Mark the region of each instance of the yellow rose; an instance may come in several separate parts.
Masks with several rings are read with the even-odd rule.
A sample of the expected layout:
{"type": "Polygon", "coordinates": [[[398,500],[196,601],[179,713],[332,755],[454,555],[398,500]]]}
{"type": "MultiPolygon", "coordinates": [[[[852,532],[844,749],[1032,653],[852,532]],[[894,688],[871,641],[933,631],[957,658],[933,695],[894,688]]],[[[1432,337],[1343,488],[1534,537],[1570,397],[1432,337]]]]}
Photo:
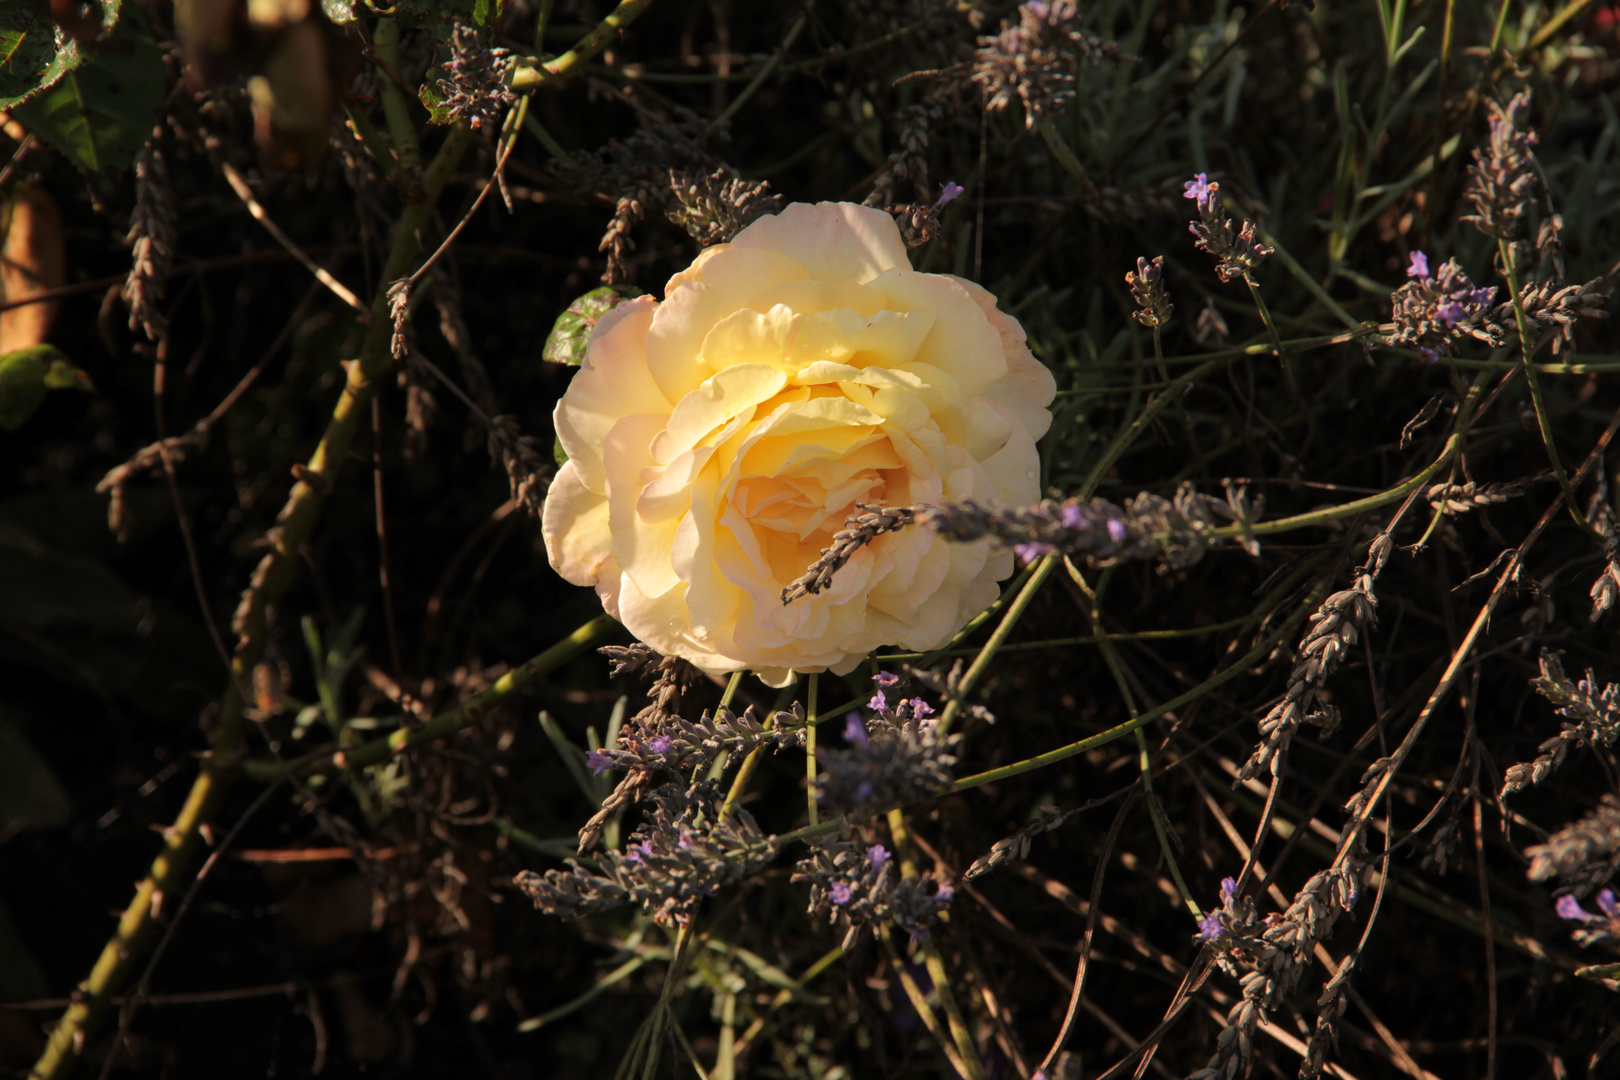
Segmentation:
{"type": "Polygon", "coordinates": [[[951,545],[924,527],[888,533],[857,552],[824,592],[783,605],[781,591],[813,562],[859,501],[901,505],[968,499],[1016,506],[1039,498],[1036,441],[1050,426],[1055,380],[1028,350],[1022,329],[982,287],[957,277],[913,272],[899,230],[886,212],[845,203],[795,204],[746,228],[730,244],[711,247],[669,281],[662,304],[647,296],[618,306],[595,327],[584,363],[554,411],[555,428],[569,459],[549,490],[542,527],[551,563],[568,582],[595,587],[606,610],[649,646],[713,673],[752,669],[770,685],[785,685],[798,672],[852,670],[870,650],[886,644],[920,651],[940,646],[995,599],[1014,558],[988,541],[951,545]]]}

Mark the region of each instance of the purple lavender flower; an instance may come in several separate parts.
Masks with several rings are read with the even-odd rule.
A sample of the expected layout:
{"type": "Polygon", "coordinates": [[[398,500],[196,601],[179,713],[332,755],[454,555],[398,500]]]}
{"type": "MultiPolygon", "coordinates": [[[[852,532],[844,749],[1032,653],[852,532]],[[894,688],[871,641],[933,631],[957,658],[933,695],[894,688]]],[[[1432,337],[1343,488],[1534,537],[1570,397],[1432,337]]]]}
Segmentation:
{"type": "Polygon", "coordinates": [[[1225,925],[1217,912],[1211,912],[1198,922],[1199,931],[1198,938],[1206,942],[1212,942],[1220,939],[1228,934],[1225,925]]]}
{"type": "Polygon", "coordinates": [[[844,739],[850,744],[864,748],[869,747],[869,736],[865,725],[857,712],[851,712],[846,715],[846,726],[844,732],[844,739]]]}
{"type": "Polygon", "coordinates": [[[1440,355],[1439,351],[1426,347],[1420,347],[1418,351],[1420,355],[1426,363],[1432,364],[1438,362],[1440,355]]]}
{"type": "Polygon", "coordinates": [[[1223,903],[1230,898],[1236,895],[1238,886],[1236,880],[1230,876],[1222,879],[1219,888],[1223,903]]]}
{"type": "Polygon", "coordinates": [[[1013,545],[1014,552],[1022,562],[1032,562],[1047,555],[1054,553],[1056,549],[1048,543],[1035,541],[1013,545]]]}
{"type": "Polygon", "coordinates": [[[882,688],[888,688],[896,685],[900,681],[898,676],[892,673],[881,671],[872,676],[872,680],[882,688]]]}
{"type": "Polygon", "coordinates": [[[875,871],[880,871],[891,857],[890,852],[881,844],[870,846],[867,850],[868,858],[875,871]]]}
{"type": "Polygon", "coordinates": [[[848,903],[852,896],[852,890],[849,884],[840,881],[832,884],[827,893],[833,904],[841,906],[848,903]]]}
{"type": "Polygon", "coordinates": [[[605,772],[615,767],[611,758],[600,750],[592,750],[587,754],[586,765],[593,770],[594,774],[600,776],[605,772]]]}
{"type": "Polygon", "coordinates": [[[1406,272],[1407,276],[1411,278],[1429,278],[1430,272],[1427,257],[1423,251],[1412,251],[1410,255],[1410,264],[1406,272]]]}
{"type": "Polygon", "coordinates": [[[1116,518],[1109,518],[1106,526],[1110,539],[1115,543],[1122,543],[1128,535],[1128,531],[1124,523],[1116,518]]]}
{"type": "Polygon", "coordinates": [[[1615,892],[1611,889],[1604,889],[1598,893],[1595,899],[1598,906],[1605,916],[1613,918],[1620,916],[1620,904],[1617,900],[1615,892]]]}
{"type": "Polygon", "coordinates": [[[667,736],[655,736],[649,742],[649,747],[654,753],[662,755],[668,752],[671,746],[672,742],[671,738],[667,736]]]}
{"type": "Polygon", "coordinates": [[[949,885],[941,884],[936,891],[935,898],[936,902],[940,904],[946,904],[951,902],[954,898],[954,887],[949,885]]]}
{"type": "Polygon", "coordinates": [[[1498,291],[1496,285],[1474,289],[1470,298],[1473,303],[1487,307],[1493,304],[1495,296],[1498,291]]]}
{"type": "Polygon", "coordinates": [[[1211,202],[1214,194],[1218,189],[1218,185],[1212,184],[1208,181],[1207,174],[1199,172],[1192,181],[1184,182],[1184,198],[1195,200],[1201,209],[1211,202]]]}
{"type": "Polygon", "coordinates": [[[934,209],[941,209],[960,196],[965,192],[965,188],[952,181],[948,181],[942,185],[942,193],[934,205],[934,209]]]}
{"type": "Polygon", "coordinates": [[[870,801],[873,791],[873,786],[871,782],[862,782],[856,786],[854,794],[857,803],[865,803],[870,801]]]}
{"type": "Polygon", "coordinates": [[[625,861],[640,864],[644,864],[646,858],[654,854],[650,841],[644,840],[634,845],[626,852],[625,861]]]}
{"type": "Polygon", "coordinates": [[[1060,511],[1060,523],[1067,528],[1084,530],[1089,528],[1089,523],[1080,507],[1074,504],[1065,504],[1060,511]]]}
{"type": "Polygon", "coordinates": [[[1585,910],[1573,895],[1567,894],[1558,898],[1555,909],[1558,915],[1565,920],[1586,922],[1595,921],[1598,917],[1585,910]]]}
{"type": "Polygon", "coordinates": [[[884,713],[888,711],[889,707],[886,697],[880,688],[870,699],[867,704],[868,708],[875,712],[884,713]]]}
{"type": "Polygon", "coordinates": [[[1460,303],[1456,301],[1447,301],[1436,308],[1434,314],[1437,320],[1449,327],[1454,326],[1466,319],[1468,314],[1467,309],[1460,303]]]}
{"type": "Polygon", "coordinates": [[[911,707],[911,715],[916,718],[925,718],[933,715],[935,711],[928,703],[919,697],[908,700],[911,707]]]}

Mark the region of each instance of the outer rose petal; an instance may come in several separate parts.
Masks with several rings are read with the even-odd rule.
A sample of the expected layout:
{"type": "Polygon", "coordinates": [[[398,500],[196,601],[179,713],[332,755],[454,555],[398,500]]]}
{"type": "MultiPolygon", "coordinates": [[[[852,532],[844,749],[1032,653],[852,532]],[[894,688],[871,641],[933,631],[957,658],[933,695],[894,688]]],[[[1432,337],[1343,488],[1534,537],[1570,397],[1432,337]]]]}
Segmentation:
{"type": "Polygon", "coordinates": [[[761,218],[746,228],[731,242],[734,248],[761,248],[789,255],[805,266],[811,277],[826,281],[851,281],[862,285],[887,269],[910,268],[909,253],[891,217],[882,210],[852,204],[823,202],[814,205],[792,204],[776,215],[761,218]]]}
{"type": "Polygon", "coordinates": [[[796,205],[750,226],[730,245],[711,248],[669,282],[666,300],[622,305],[596,327],[584,366],[557,409],[557,429],[571,457],[547,501],[543,531],[552,562],[569,581],[595,585],[605,607],[647,644],[715,673],[751,669],[771,685],[790,683],[799,671],[852,671],[872,648],[889,643],[922,650],[940,645],[994,599],[1013,566],[1012,552],[988,542],[950,544],[924,528],[890,534],[859,550],[822,593],[783,607],[779,592],[808,566],[859,500],[901,505],[964,499],[1022,505],[1039,497],[1036,440],[1048,428],[1055,381],[1028,350],[1021,327],[977,284],[913,271],[894,221],[881,211],[844,204],[796,205]]]}

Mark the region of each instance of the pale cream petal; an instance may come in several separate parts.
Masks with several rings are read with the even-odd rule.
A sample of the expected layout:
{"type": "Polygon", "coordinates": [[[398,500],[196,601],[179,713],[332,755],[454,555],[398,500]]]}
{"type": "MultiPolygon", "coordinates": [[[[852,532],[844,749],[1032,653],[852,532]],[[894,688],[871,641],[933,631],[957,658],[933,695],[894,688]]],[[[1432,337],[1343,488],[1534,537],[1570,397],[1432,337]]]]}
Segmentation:
{"type": "Polygon", "coordinates": [[[813,313],[847,309],[862,319],[876,315],[884,310],[885,299],[882,294],[849,280],[821,280],[810,278],[806,269],[803,280],[781,281],[768,284],[760,282],[749,296],[744,306],[759,311],[767,311],[773,306],[784,305],[796,312],[813,313]]]}
{"type": "MultiPolygon", "coordinates": [[[[983,468],[989,479],[994,502],[1004,506],[1019,506],[1032,504],[1040,499],[1039,468],[1039,455],[1033,438],[1014,422],[1010,425],[1012,432],[1006,444],[998,453],[983,461],[983,468]]],[[[987,408],[1001,410],[1001,406],[987,402],[987,408]]]]}
{"type": "Polygon", "coordinates": [[[986,460],[1003,448],[1017,426],[1016,421],[983,396],[965,402],[963,407],[938,410],[933,414],[933,418],[946,439],[953,445],[961,448],[977,460],[986,460]]]}
{"type": "Polygon", "coordinates": [[[678,579],[670,563],[669,553],[678,521],[667,519],[655,522],[643,521],[636,509],[641,490],[640,477],[643,470],[652,464],[649,449],[652,440],[662,429],[666,418],[654,414],[625,417],[608,433],[603,450],[608,487],[609,521],[614,553],[625,575],[635,579],[640,590],[650,596],[662,596],[678,584],[678,579]]]}
{"type": "Polygon", "coordinates": [[[964,394],[975,395],[1006,373],[1007,363],[1001,337],[964,287],[954,278],[894,269],[869,284],[889,298],[891,307],[900,311],[927,310],[935,314],[935,321],[914,355],[914,362],[938,367],[957,380],[964,394]]]}
{"type": "Polygon", "coordinates": [[[710,674],[721,674],[748,668],[748,663],[710,649],[691,634],[683,589],[674,590],[657,597],[650,597],[640,591],[629,577],[622,578],[618,619],[639,640],[666,655],[678,655],[710,674]]]}
{"type": "Polygon", "coordinates": [[[605,477],[602,466],[602,448],[608,432],[624,416],[641,413],[669,413],[672,405],[651,379],[645,353],[645,341],[657,304],[646,297],[619,305],[599,322],[584,362],[553,412],[554,427],[558,438],[585,485],[598,493],[605,491],[605,477]],[[608,333],[601,327],[613,319],[608,333]]]}
{"type": "Polygon", "coordinates": [[[672,284],[647,333],[646,356],[650,375],[672,404],[714,372],[701,359],[702,343],[716,323],[745,306],[745,298],[770,283],[804,276],[808,271],[792,259],[777,252],[731,246],[703,263],[700,279],[688,279],[672,284]]]}
{"type": "Polygon", "coordinates": [[[834,281],[850,280],[862,285],[886,270],[910,267],[908,251],[893,218],[884,211],[847,203],[823,203],[813,205],[792,203],[779,214],[763,217],[744,229],[732,242],[732,248],[759,248],[787,254],[804,265],[815,279],[834,281]]]}
{"type": "Polygon", "coordinates": [[[608,519],[608,501],[605,495],[591,491],[580,481],[575,461],[569,461],[558,472],[553,480],[543,509],[542,534],[551,564],[565,580],[577,585],[591,586],[600,581],[605,567],[615,576],[618,571],[612,552],[612,540],[608,519]]]}
{"type": "Polygon", "coordinates": [[[956,278],[978,305],[1001,337],[1008,365],[1007,375],[982,391],[983,395],[1009,409],[1032,439],[1038,440],[1046,434],[1053,419],[1049,407],[1055,396],[1055,381],[1050,370],[1035,357],[1028,348],[1026,332],[1015,318],[999,310],[995,297],[976,283],[964,279],[956,278]]]}
{"type": "Polygon", "coordinates": [[[651,443],[651,452],[654,463],[666,464],[725,426],[727,422],[771,398],[786,385],[786,374],[780,369],[764,364],[753,363],[729,367],[704,380],[699,386],[683,396],[669,417],[665,429],[651,443]]]}

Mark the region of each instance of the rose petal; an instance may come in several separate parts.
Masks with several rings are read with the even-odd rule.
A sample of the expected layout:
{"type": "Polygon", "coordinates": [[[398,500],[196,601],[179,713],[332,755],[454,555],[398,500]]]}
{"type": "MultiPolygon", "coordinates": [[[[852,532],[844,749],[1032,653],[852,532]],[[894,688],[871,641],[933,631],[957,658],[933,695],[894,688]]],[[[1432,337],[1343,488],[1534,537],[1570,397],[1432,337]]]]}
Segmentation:
{"type": "Polygon", "coordinates": [[[825,280],[847,280],[863,285],[882,272],[895,268],[910,268],[908,252],[895,221],[882,210],[846,203],[822,203],[814,204],[791,204],[778,215],[763,217],[743,230],[732,242],[732,248],[754,248],[783,253],[803,264],[814,278],[825,280]]]}

